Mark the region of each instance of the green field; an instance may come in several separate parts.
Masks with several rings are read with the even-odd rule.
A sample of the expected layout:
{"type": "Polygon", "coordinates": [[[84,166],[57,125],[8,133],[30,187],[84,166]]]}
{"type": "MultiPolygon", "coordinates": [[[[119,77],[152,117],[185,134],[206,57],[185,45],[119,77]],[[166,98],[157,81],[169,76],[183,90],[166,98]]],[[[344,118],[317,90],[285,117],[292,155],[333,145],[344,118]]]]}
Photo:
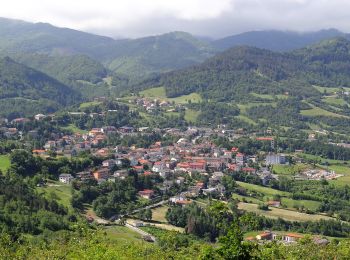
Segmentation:
{"type": "Polygon", "coordinates": [[[258,124],[253,120],[251,119],[247,116],[243,115],[238,115],[240,116],[236,116],[236,118],[241,120],[249,124],[256,125],[258,124]]]}
{"type": "Polygon", "coordinates": [[[62,129],[72,131],[74,133],[85,134],[89,132],[85,130],[83,130],[77,127],[73,124],[69,124],[68,126],[62,127],[62,129]]]}
{"type": "Polygon", "coordinates": [[[199,111],[197,111],[192,109],[188,109],[185,111],[185,115],[184,117],[187,122],[191,122],[194,123],[198,120],[197,119],[201,112],[199,111]]]}
{"type": "Polygon", "coordinates": [[[106,237],[112,241],[117,243],[120,242],[131,242],[142,243],[143,241],[141,235],[124,226],[110,226],[105,228],[104,230],[106,234],[106,237]]]}
{"type": "Polygon", "coordinates": [[[57,182],[53,182],[55,183],[49,183],[48,186],[42,187],[37,187],[37,191],[41,194],[43,194],[45,197],[55,199],[60,203],[66,207],[70,208],[71,206],[70,202],[72,195],[71,190],[71,186],[66,184],[64,184],[57,182]]]}
{"type": "Polygon", "coordinates": [[[251,191],[255,191],[263,194],[267,196],[279,195],[282,196],[290,196],[290,193],[273,189],[268,187],[265,187],[248,183],[237,181],[237,184],[246,189],[251,191]]]}
{"type": "Polygon", "coordinates": [[[330,105],[334,105],[341,106],[348,104],[347,103],[344,99],[335,97],[326,97],[322,99],[324,103],[326,103],[330,105]]]}
{"type": "Polygon", "coordinates": [[[166,91],[164,87],[156,87],[158,88],[153,88],[145,90],[140,92],[140,95],[151,98],[157,98],[166,100],[170,102],[174,102],[178,104],[186,104],[190,101],[193,103],[198,103],[202,101],[202,100],[201,96],[197,93],[193,93],[186,95],[181,96],[174,98],[168,98],[166,95],[166,91]]]}
{"type": "Polygon", "coordinates": [[[268,218],[275,218],[273,219],[281,218],[290,221],[317,221],[323,219],[328,220],[333,219],[335,219],[330,217],[321,215],[313,214],[313,215],[285,209],[277,208],[270,207],[268,211],[258,209],[258,205],[256,204],[248,203],[244,203],[240,202],[238,205],[238,208],[246,211],[256,213],[256,214],[264,216],[268,218]]]}
{"type": "Polygon", "coordinates": [[[0,155],[0,169],[3,173],[7,171],[7,168],[8,170],[11,164],[9,155],[0,155]]]}
{"type": "Polygon", "coordinates": [[[160,222],[164,222],[167,223],[167,221],[165,217],[166,214],[169,207],[165,206],[160,206],[162,207],[159,207],[152,209],[152,220],[160,222]]]}
{"type": "Polygon", "coordinates": [[[277,99],[286,99],[289,97],[286,95],[276,95],[266,94],[250,93],[251,95],[255,97],[264,99],[271,100],[271,101],[277,99]]]}
{"type": "Polygon", "coordinates": [[[295,200],[290,198],[286,198],[284,197],[282,198],[281,199],[281,204],[286,207],[291,209],[294,208],[299,208],[302,206],[310,210],[315,211],[318,209],[321,204],[321,202],[308,200],[295,200]]]}
{"type": "Polygon", "coordinates": [[[272,169],[275,174],[281,175],[285,175],[292,176],[308,168],[308,166],[304,164],[298,164],[296,165],[274,165],[273,164],[272,169]]]}
{"type": "Polygon", "coordinates": [[[100,104],[102,103],[98,101],[92,101],[90,102],[81,103],[79,107],[81,109],[90,107],[99,105],[100,104]]]}
{"type": "Polygon", "coordinates": [[[311,106],[313,107],[310,109],[305,110],[301,110],[300,113],[305,116],[312,116],[310,117],[317,116],[322,116],[339,117],[348,117],[346,116],[340,115],[323,109],[315,106],[311,106]]]}

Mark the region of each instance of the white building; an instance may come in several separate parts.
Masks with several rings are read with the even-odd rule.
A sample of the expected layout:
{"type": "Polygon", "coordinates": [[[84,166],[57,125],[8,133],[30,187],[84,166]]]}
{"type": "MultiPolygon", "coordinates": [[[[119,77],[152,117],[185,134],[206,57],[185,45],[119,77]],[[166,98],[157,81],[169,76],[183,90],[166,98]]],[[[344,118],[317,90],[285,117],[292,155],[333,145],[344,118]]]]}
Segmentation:
{"type": "Polygon", "coordinates": [[[284,164],[286,163],[286,159],[285,155],[281,154],[269,154],[266,156],[266,160],[265,160],[267,165],[271,165],[284,164]]]}
{"type": "Polygon", "coordinates": [[[59,177],[59,181],[63,183],[68,184],[74,179],[72,175],[70,174],[60,174],[59,177]]]}

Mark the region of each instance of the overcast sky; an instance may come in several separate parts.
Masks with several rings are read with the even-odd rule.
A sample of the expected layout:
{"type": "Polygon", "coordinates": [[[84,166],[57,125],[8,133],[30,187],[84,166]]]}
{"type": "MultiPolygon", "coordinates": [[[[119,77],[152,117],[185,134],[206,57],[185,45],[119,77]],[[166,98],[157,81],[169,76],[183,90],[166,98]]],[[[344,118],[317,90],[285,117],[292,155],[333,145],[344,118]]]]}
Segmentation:
{"type": "Polygon", "coordinates": [[[47,22],[57,26],[67,27],[114,37],[138,37],[174,31],[186,31],[196,35],[205,36],[216,38],[251,30],[274,29],[304,31],[311,31],[326,28],[336,28],[346,32],[350,32],[350,0],[1,0],[0,17],[15,18],[35,22],[47,22]]]}

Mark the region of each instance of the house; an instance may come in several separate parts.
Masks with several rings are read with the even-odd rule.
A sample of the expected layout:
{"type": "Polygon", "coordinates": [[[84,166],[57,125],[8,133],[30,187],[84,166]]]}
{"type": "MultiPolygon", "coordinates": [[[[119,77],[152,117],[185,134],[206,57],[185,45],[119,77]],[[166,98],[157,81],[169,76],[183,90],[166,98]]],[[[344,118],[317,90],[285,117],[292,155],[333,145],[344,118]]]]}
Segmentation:
{"type": "Polygon", "coordinates": [[[267,204],[269,206],[276,207],[280,207],[281,206],[281,202],[279,201],[268,201],[267,204]]]}
{"type": "Polygon", "coordinates": [[[146,189],[138,192],[139,196],[142,196],[140,197],[147,199],[151,199],[154,195],[154,191],[152,190],[146,189]]]}
{"type": "Polygon", "coordinates": [[[46,150],[36,149],[32,150],[32,152],[33,154],[41,156],[45,154],[46,152],[46,150]]]}
{"type": "Polygon", "coordinates": [[[113,175],[115,178],[125,179],[128,175],[128,171],[126,170],[117,170],[119,171],[115,171],[113,175]]]}
{"type": "Polygon", "coordinates": [[[8,123],[8,119],[4,118],[0,118],[0,125],[4,125],[8,123]]]}
{"type": "Polygon", "coordinates": [[[93,173],[94,178],[97,180],[104,179],[108,179],[108,178],[110,175],[109,169],[107,168],[102,168],[93,173]]]}
{"type": "Polygon", "coordinates": [[[237,153],[235,158],[236,160],[236,164],[241,165],[243,165],[245,161],[245,155],[242,153],[237,153]]]}
{"type": "Polygon", "coordinates": [[[296,242],[297,241],[302,238],[303,238],[303,236],[295,233],[289,233],[287,234],[283,236],[282,235],[282,240],[288,243],[296,242]]]}
{"type": "Polygon", "coordinates": [[[90,171],[82,171],[84,172],[80,172],[76,174],[76,177],[82,181],[85,181],[93,179],[93,176],[90,171]]]}
{"type": "Polygon", "coordinates": [[[110,160],[106,160],[102,162],[102,166],[105,167],[109,168],[109,169],[113,168],[116,164],[115,160],[109,159],[110,160]]]}
{"type": "Polygon", "coordinates": [[[46,150],[50,150],[56,147],[56,142],[51,140],[49,141],[47,141],[44,146],[44,147],[46,150]]]}
{"type": "Polygon", "coordinates": [[[152,168],[152,171],[159,173],[160,172],[165,168],[165,166],[164,162],[160,161],[156,162],[155,162],[152,168]]]}
{"type": "Polygon", "coordinates": [[[13,124],[17,124],[24,123],[22,124],[30,122],[30,119],[24,118],[17,118],[15,119],[14,119],[10,122],[13,124]]]}
{"type": "Polygon", "coordinates": [[[142,165],[138,165],[131,167],[138,173],[142,173],[144,169],[142,165]]]}
{"type": "Polygon", "coordinates": [[[134,132],[134,128],[132,127],[126,126],[122,126],[124,127],[120,127],[119,130],[121,133],[130,133],[134,132]]]}
{"type": "Polygon", "coordinates": [[[59,181],[63,183],[68,184],[74,179],[72,175],[70,174],[60,174],[59,177],[59,181]]]}
{"type": "Polygon", "coordinates": [[[267,155],[265,161],[267,166],[268,165],[272,165],[285,164],[286,162],[286,156],[282,154],[273,154],[271,153],[267,155]]]}
{"type": "Polygon", "coordinates": [[[266,231],[262,233],[257,235],[256,238],[258,240],[271,240],[273,239],[273,235],[272,232],[268,231],[266,231]]]}
{"type": "Polygon", "coordinates": [[[45,118],[47,117],[43,114],[38,114],[34,116],[34,119],[38,121],[40,121],[44,119],[45,118]]]}

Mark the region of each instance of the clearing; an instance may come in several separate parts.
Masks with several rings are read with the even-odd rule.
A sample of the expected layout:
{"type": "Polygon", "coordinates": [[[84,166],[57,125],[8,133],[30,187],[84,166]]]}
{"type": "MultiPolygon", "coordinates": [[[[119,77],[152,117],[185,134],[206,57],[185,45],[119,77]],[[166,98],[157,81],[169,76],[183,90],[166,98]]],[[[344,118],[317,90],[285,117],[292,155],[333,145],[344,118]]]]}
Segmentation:
{"type": "Polygon", "coordinates": [[[280,218],[290,221],[317,221],[322,219],[327,220],[334,220],[334,218],[328,217],[329,216],[317,215],[318,214],[313,215],[284,209],[270,207],[268,211],[258,209],[258,204],[246,203],[241,202],[238,204],[238,208],[244,210],[258,214],[266,217],[275,219],[280,218]]]}
{"type": "Polygon", "coordinates": [[[170,102],[174,102],[178,104],[187,104],[189,101],[193,103],[198,103],[202,101],[202,100],[201,96],[197,93],[192,93],[187,95],[183,95],[178,97],[173,98],[169,98],[166,96],[166,92],[165,87],[156,87],[158,88],[153,88],[145,90],[140,92],[140,95],[151,98],[157,98],[169,101],[170,102]]]}
{"type": "Polygon", "coordinates": [[[10,156],[8,155],[0,155],[0,169],[3,173],[7,171],[7,169],[9,169],[11,164],[10,160],[10,156]]]}
{"type": "Polygon", "coordinates": [[[70,201],[72,197],[71,189],[71,185],[63,184],[59,182],[55,182],[51,183],[48,183],[48,185],[43,187],[37,187],[37,191],[42,194],[46,197],[48,198],[57,200],[57,202],[68,208],[72,208],[71,207],[70,201]]]}

